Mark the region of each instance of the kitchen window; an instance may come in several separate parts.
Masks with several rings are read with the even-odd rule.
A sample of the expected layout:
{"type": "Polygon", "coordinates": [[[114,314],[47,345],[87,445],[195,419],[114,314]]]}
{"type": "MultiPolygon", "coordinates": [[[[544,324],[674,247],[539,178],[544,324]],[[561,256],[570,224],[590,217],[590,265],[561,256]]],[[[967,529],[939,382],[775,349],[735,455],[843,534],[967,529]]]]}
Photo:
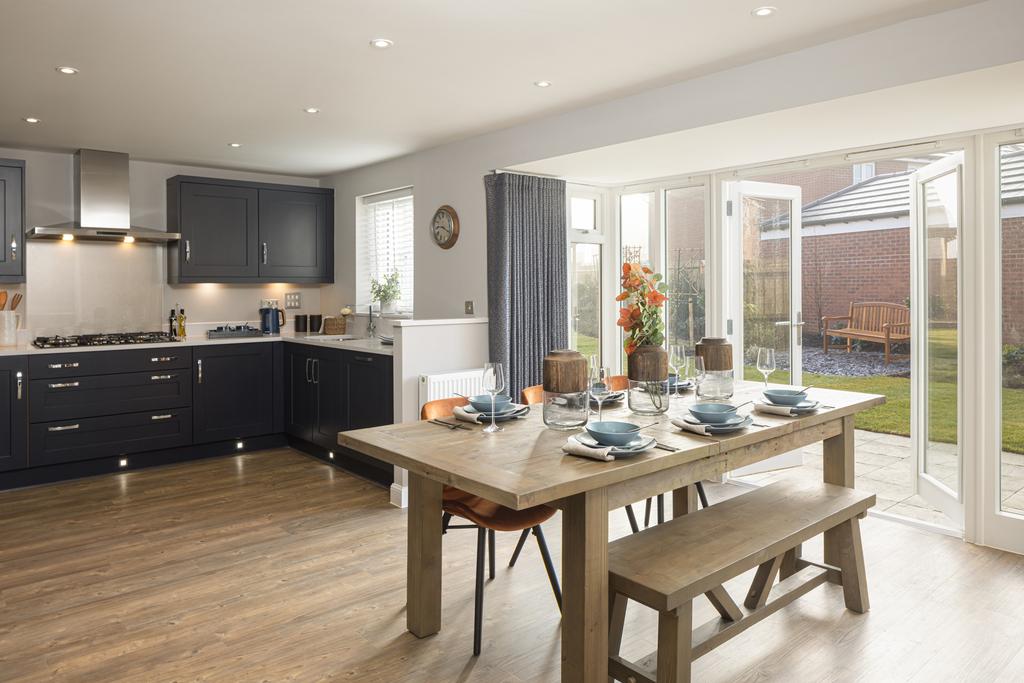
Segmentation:
{"type": "Polygon", "coordinates": [[[398,272],[400,295],[396,304],[398,312],[411,312],[413,308],[414,263],[413,258],[413,230],[414,224],[412,187],[399,190],[364,196],[359,200],[357,226],[357,301],[371,303],[370,285],[372,280],[382,281],[389,273],[398,272]]]}

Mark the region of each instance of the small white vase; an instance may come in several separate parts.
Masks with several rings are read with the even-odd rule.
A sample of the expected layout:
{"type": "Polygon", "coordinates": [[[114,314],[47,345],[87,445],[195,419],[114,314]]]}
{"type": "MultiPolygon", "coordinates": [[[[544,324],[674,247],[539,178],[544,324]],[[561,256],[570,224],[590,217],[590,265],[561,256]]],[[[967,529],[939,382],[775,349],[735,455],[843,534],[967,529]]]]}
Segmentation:
{"type": "Polygon", "coordinates": [[[392,301],[385,304],[381,304],[380,310],[382,315],[389,315],[397,313],[397,302],[392,301]]]}

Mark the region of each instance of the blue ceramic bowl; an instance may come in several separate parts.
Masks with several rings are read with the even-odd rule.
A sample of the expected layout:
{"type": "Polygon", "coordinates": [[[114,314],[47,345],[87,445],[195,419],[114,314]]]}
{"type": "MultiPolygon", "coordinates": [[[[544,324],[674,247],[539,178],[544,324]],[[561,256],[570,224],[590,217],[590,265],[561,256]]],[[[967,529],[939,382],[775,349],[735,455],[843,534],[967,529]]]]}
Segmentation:
{"type": "Polygon", "coordinates": [[[625,446],[637,437],[639,426],[632,423],[617,421],[599,421],[586,424],[586,431],[596,440],[604,446],[625,446]]]}
{"type": "MultiPolygon", "coordinates": [[[[490,394],[483,394],[469,397],[469,402],[472,407],[479,412],[488,413],[492,412],[492,400],[490,394]]],[[[512,402],[510,396],[499,394],[494,399],[493,407],[496,412],[503,412],[511,408],[512,402]]]]}
{"type": "Polygon", "coordinates": [[[773,404],[788,406],[793,406],[798,404],[807,399],[807,395],[805,391],[800,391],[792,389],[765,389],[762,394],[773,404]]]}
{"type": "Polygon", "coordinates": [[[690,407],[690,411],[692,415],[703,423],[712,424],[720,424],[726,422],[735,417],[737,408],[731,404],[706,402],[708,403],[697,403],[690,407]]]}

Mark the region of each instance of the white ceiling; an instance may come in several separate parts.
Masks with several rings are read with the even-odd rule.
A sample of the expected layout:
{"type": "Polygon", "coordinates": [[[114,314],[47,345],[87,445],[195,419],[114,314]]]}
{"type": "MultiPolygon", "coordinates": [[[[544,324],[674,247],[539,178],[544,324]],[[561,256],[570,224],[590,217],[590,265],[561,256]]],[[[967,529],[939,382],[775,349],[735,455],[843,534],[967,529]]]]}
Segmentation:
{"type": "Polygon", "coordinates": [[[766,163],[852,149],[881,146],[974,131],[1024,124],[1024,61],[933,79],[755,116],[597,148],[514,166],[514,170],[551,175],[578,182],[601,185],[628,185],[644,181],[766,163]]]}
{"type": "Polygon", "coordinates": [[[749,12],[763,0],[306,0],[297,3],[266,0],[4,0],[0,9],[0,145],[69,150],[86,147],[127,151],[135,158],[321,176],[550,114],[839,38],[905,19],[972,3],[978,0],[769,0],[781,10],[768,19],[755,19],[749,12]],[[389,50],[374,50],[367,43],[377,36],[396,42],[389,50]],[[64,77],[53,70],[60,64],[79,67],[78,75],[64,77]],[[542,78],[554,83],[544,90],[532,84],[542,78]],[[305,106],[321,107],[321,114],[304,114],[305,106]],[[41,118],[41,124],[25,124],[27,115],[41,118]]]}

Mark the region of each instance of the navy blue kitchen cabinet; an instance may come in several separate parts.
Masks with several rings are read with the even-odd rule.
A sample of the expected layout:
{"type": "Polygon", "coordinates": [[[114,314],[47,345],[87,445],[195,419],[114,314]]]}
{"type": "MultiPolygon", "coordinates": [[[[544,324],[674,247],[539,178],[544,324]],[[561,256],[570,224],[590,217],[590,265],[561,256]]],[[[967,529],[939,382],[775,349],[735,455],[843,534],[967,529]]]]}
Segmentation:
{"type": "Polygon", "coordinates": [[[28,396],[29,383],[27,357],[23,356],[0,357],[0,471],[19,469],[27,466],[28,396]]]}
{"type": "Polygon", "coordinates": [[[196,346],[193,350],[193,442],[198,444],[270,434],[275,431],[274,407],[275,378],[274,343],[249,343],[208,346],[196,346]]]}

